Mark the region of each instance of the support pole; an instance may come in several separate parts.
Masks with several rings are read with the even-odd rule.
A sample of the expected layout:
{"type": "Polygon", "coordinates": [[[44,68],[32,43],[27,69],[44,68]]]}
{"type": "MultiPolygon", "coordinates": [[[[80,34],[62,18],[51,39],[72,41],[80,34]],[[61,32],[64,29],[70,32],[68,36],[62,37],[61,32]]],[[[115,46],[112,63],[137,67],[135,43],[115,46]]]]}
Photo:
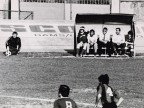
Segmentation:
{"type": "Polygon", "coordinates": [[[11,19],[11,0],[8,0],[8,19],[11,19]]]}
{"type": "Polygon", "coordinates": [[[18,13],[19,15],[18,16],[20,21],[20,10],[21,12],[20,5],[20,0],[18,0],[18,13]]]}
{"type": "Polygon", "coordinates": [[[72,20],[72,0],[70,0],[70,20],[72,20]]]}
{"type": "Polygon", "coordinates": [[[120,13],[120,0],[112,0],[111,7],[111,13],[120,13]]]}

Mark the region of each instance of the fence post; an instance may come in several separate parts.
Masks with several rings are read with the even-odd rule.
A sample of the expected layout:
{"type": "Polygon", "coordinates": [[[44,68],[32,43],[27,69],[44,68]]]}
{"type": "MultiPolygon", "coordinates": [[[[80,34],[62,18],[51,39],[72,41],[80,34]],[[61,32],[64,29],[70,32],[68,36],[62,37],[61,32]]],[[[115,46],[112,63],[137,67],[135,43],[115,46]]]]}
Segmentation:
{"type": "Polygon", "coordinates": [[[18,14],[19,20],[21,19],[20,16],[20,10],[21,12],[20,5],[20,0],[18,0],[18,8],[19,16],[18,14]]]}
{"type": "Polygon", "coordinates": [[[8,19],[11,19],[11,0],[8,0],[8,19]]]}
{"type": "Polygon", "coordinates": [[[72,0],[70,0],[70,20],[72,20],[72,0]]]}
{"type": "Polygon", "coordinates": [[[64,20],[66,20],[66,15],[65,11],[66,7],[65,8],[66,2],[66,0],[64,0],[64,20]]]}

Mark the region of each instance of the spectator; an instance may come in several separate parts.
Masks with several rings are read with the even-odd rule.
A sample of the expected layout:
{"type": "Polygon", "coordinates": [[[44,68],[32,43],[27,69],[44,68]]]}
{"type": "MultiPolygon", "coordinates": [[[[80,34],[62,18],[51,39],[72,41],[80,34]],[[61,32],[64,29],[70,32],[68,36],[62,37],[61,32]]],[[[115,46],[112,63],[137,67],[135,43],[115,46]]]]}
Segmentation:
{"type": "Polygon", "coordinates": [[[105,75],[101,75],[98,77],[99,83],[98,87],[97,88],[96,104],[96,107],[102,105],[102,108],[117,108],[117,106],[119,106],[123,100],[122,96],[121,98],[118,92],[116,90],[115,93],[110,85],[109,87],[109,77],[106,73],[105,75]],[[115,100],[117,99],[118,101],[116,102],[115,100]],[[100,101],[101,103],[101,104],[99,103],[100,101]]]}
{"type": "Polygon", "coordinates": [[[82,57],[86,50],[87,46],[87,34],[89,33],[85,32],[85,27],[82,26],[82,28],[81,26],[77,37],[77,57],[80,56],[82,57]],[[82,51],[81,49],[82,47],[82,51]]]}
{"type": "Polygon", "coordinates": [[[126,47],[125,40],[125,36],[123,35],[121,35],[120,31],[121,33],[121,29],[120,28],[116,28],[116,36],[115,34],[112,38],[112,40],[114,47],[114,51],[116,55],[118,54],[123,55],[121,54],[125,54],[125,45],[126,47]],[[120,52],[119,50],[120,47],[120,52]]]}
{"type": "Polygon", "coordinates": [[[74,100],[73,102],[73,100],[69,98],[70,88],[66,85],[60,85],[58,95],[59,99],[55,100],[54,104],[54,108],[77,108],[77,106],[75,102],[74,100]]]}
{"type": "Polygon", "coordinates": [[[129,31],[127,36],[126,37],[126,42],[127,52],[129,52],[129,56],[132,57],[133,55],[132,50],[134,47],[134,37],[132,31],[129,31]]]}
{"type": "Polygon", "coordinates": [[[94,51],[94,55],[96,55],[97,51],[97,36],[95,35],[95,31],[92,29],[91,29],[87,38],[88,39],[87,50],[87,54],[89,54],[90,47],[93,47],[94,51]]]}
{"type": "Polygon", "coordinates": [[[102,47],[106,47],[106,51],[110,57],[111,55],[113,50],[113,46],[112,42],[111,37],[107,32],[108,32],[108,30],[105,26],[102,31],[102,33],[98,38],[97,45],[98,43],[98,53],[100,57],[102,53],[102,47]]]}
{"type": "Polygon", "coordinates": [[[21,40],[18,36],[17,38],[18,33],[17,32],[13,32],[11,37],[6,41],[6,48],[7,52],[6,50],[6,55],[15,55],[19,54],[19,53],[21,46],[21,40]]]}

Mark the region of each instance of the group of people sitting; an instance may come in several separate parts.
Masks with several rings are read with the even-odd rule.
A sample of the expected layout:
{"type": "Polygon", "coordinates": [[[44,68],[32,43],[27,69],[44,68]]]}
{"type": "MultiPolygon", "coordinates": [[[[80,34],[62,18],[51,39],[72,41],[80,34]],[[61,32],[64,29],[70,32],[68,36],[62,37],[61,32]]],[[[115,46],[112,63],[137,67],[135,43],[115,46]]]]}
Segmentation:
{"type": "Polygon", "coordinates": [[[129,31],[128,33],[128,37],[126,40],[125,35],[123,35],[121,34],[121,30],[120,28],[116,28],[115,35],[112,35],[108,34],[108,28],[104,27],[102,30],[102,33],[98,35],[95,34],[95,30],[91,29],[91,30],[86,32],[84,26],[81,26],[77,38],[77,55],[75,56],[81,56],[81,57],[85,54],[89,55],[91,47],[93,50],[94,48],[94,54],[96,57],[97,53],[100,57],[103,52],[103,49],[101,48],[105,48],[106,50],[106,55],[107,53],[109,57],[113,54],[117,55],[121,55],[125,54],[125,48],[127,45],[128,49],[127,50],[131,51],[132,45],[134,40],[132,31],[129,31]]]}

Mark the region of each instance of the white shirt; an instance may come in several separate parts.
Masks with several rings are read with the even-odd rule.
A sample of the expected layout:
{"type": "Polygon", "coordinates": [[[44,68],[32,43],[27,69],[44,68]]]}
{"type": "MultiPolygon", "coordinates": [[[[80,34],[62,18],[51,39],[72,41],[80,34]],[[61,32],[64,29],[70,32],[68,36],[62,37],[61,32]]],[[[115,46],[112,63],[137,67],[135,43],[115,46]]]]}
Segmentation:
{"type": "Polygon", "coordinates": [[[124,43],[125,41],[125,39],[124,35],[118,34],[120,35],[115,35],[112,37],[112,41],[115,43],[124,43]]]}
{"type": "Polygon", "coordinates": [[[113,93],[110,87],[108,87],[106,91],[107,94],[109,94],[109,96],[113,96],[113,93]]]}
{"type": "Polygon", "coordinates": [[[99,36],[99,40],[102,41],[110,41],[110,34],[106,33],[105,36],[102,32],[102,34],[98,35],[99,36]]]}
{"type": "Polygon", "coordinates": [[[97,43],[97,36],[95,35],[92,36],[88,35],[87,40],[88,38],[88,43],[97,43]]]}

